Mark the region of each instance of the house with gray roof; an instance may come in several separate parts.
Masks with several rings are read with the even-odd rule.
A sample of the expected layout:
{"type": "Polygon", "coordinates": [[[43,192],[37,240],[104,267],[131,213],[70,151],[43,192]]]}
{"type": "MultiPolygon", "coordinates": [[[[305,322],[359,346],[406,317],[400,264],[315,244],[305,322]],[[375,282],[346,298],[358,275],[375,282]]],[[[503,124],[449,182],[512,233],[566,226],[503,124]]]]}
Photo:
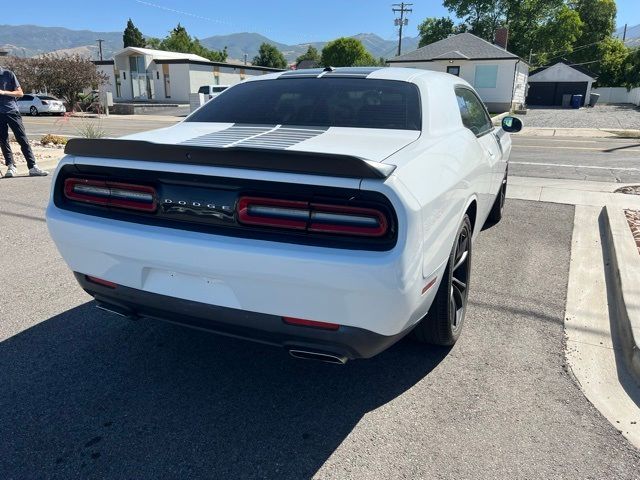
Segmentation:
{"type": "Polygon", "coordinates": [[[524,60],[500,46],[486,41],[470,33],[460,33],[388,60],[391,66],[402,66],[444,72],[461,77],[474,87],[491,112],[501,112],[521,107],[525,103],[529,66],[524,60]]]}

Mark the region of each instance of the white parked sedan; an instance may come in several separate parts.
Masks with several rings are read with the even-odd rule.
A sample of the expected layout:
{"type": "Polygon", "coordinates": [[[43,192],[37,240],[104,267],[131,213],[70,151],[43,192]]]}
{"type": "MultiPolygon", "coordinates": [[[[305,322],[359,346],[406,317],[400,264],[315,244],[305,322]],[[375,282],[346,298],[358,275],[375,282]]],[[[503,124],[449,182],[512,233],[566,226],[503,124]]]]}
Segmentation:
{"type": "Polygon", "coordinates": [[[41,95],[25,94],[23,97],[19,98],[17,102],[19,111],[22,114],[28,114],[34,116],[41,114],[51,114],[62,115],[67,111],[62,101],[51,96],[45,95],[41,95]]]}
{"type": "Polygon", "coordinates": [[[295,357],[343,363],[348,359],[373,357],[410,332],[421,342],[451,346],[459,337],[467,309],[473,241],[484,226],[500,220],[504,205],[511,140],[507,132],[521,129],[520,120],[505,117],[502,128],[495,128],[482,102],[470,85],[458,77],[429,71],[400,68],[331,68],[276,73],[249,79],[201,107],[178,125],[117,139],[71,139],[56,173],[46,219],[52,238],[81,285],[103,309],[132,318],[152,317],[223,334],[283,346],[295,357]]]}

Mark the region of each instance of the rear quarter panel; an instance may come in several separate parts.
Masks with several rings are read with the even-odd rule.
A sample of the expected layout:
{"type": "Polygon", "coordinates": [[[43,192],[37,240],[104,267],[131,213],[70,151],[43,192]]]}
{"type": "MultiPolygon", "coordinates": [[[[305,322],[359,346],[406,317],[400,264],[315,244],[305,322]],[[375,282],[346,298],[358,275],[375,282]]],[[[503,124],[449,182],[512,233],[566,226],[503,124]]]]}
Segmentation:
{"type": "Polygon", "coordinates": [[[474,237],[479,232],[494,201],[495,193],[491,191],[494,172],[486,159],[485,154],[473,133],[462,125],[452,82],[445,77],[442,82],[430,81],[428,85],[420,85],[423,105],[423,130],[419,139],[385,161],[398,166],[394,174],[414,197],[419,205],[423,243],[422,273],[426,278],[436,272],[441,273],[450,253],[456,234],[466,210],[473,201],[477,203],[477,213],[474,225],[474,237]]]}

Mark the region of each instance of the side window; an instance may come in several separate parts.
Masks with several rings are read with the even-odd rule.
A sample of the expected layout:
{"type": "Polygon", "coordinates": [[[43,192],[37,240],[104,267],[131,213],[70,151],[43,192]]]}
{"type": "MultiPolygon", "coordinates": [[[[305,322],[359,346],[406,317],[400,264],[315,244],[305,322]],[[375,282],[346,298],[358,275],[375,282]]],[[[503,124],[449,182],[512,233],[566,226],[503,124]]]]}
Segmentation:
{"type": "Polygon", "coordinates": [[[490,118],[481,100],[470,90],[466,88],[455,88],[456,96],[460,112],[463,125],[468,128],[477,136],[482,135],[492,130],[493,126],[490,118]]]}
{"type": "Polygon", "coordinates": [[[33,100],[33,96],[31,95],[22,95],[24,96],[20,98],[19,101],[31,101],[33,100]]]}

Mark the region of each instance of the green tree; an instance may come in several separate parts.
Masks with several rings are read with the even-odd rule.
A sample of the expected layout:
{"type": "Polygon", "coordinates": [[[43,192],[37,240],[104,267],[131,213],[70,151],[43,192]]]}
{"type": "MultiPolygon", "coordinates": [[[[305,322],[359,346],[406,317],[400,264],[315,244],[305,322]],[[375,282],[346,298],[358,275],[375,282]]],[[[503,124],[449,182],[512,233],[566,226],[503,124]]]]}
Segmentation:
{"type": "Polygon", "coordinates": [[[168,36],[163,39],[159,44],[157,48],[161,50],[195,54],[206,58],[212,61],[225,61],[228,55],[226,47],[221,51],[210,50],[203,46],[197,38],[192,38],[183,26],[179,23],[174,29],[170,31],[168,36]]]}
{"type": "MultiPolygon", "coordinates": [[[[578,13],[564,4],[548,22],[539,26],[531,37],[530,51],[535,53],[532,58],[533,65],[543,65],[555,58],[564,57],[571,53],[574,46],[579,38],[583,27],[583,23],[580,18],[578,13]]],[[[518,50],[518,38],[515,38],[514,47],[518,50]]],[[[519,50],[521,51],[527,47],[523,45],[519,50]]]]}
{"type": "Polygon", "coordinates": [[[454,33],[454,21],[448,17],[434,18],[436,17],[428,17],[418,27],[420,37],[419,46],[420,47],[430,44],[448,37],[450,34],[454,33]]]}
{"type": "Polygon", "coordinates": [[[640,86],[640,47],[636,47],[638,48],[630,49],[622,68],[621,79],[620,84],[628,88],[628,89],[640,86]]]}
{"type": "Polygon", "coordinates": [[[500,26],[508,15],[509,5],[510,2],[516,2],[516,0],[444,0],[443,5],[457,17],[463,20],[466,25],[469,32],[488,41],[492,41],[495,30],[500,26]]]}
{"type": "Polygon", "coordinates": [[[142,33],[134,24],[130,17],[123,33],[123,40],[124,48],[130,47],[145,47],[146,43],[144,37],[142,33]]]}
{"type": "Polygon", "coordinates": [[[597,60],[600,52],[598,44],[611,36],[615,29],[615,22],[617,10],[615,0],[574,0],[570,5],[579,15],[584,25],[581,34],[577,41],[578,46],[570,59],[578,63],[597,60]]]}
{"type": "Polygon", "coordinates": [[[621,86],[625,81],[625,68],[631,51],[625,46],[621,40],[612,37],[608,37],[597,44],[596,56],[598,60],[592,64],[584,65],[598,74],[598,86],[621,86]]]}
{"type": "Polygon", "coordinates": [[[254,58],[252,62],[255,65],[283,69],[287,68],[287,62],[283,54],[273,45],[266,43],[261,43],[258,54],[254,58]]]}
{"type": "Polygon", "coordinates": [[[317,49],[313,46],[309,44],[307,51],[303,54],[297,57],[296,61],[296,65],[297,64],[305,60],[309,60],[314,61],[318,63],[320,63],[321,58],[319,53],[317,49]]]}
{"type": "Polygon", "coordinates": [[[147,37],[145,46],[146,48],[155,49],[160,49],[162,41],[161,39],[154,37],[147,37]]]}
{"type": "Polygon", "coordinates": [[[360,41],[354,38],[342,37],[330,42],[322,49],[321,60],[322,65],[327,66],[339,67],[346,66],[366,66],[375,65],[378,63],[366,49],[360,41]]]}

